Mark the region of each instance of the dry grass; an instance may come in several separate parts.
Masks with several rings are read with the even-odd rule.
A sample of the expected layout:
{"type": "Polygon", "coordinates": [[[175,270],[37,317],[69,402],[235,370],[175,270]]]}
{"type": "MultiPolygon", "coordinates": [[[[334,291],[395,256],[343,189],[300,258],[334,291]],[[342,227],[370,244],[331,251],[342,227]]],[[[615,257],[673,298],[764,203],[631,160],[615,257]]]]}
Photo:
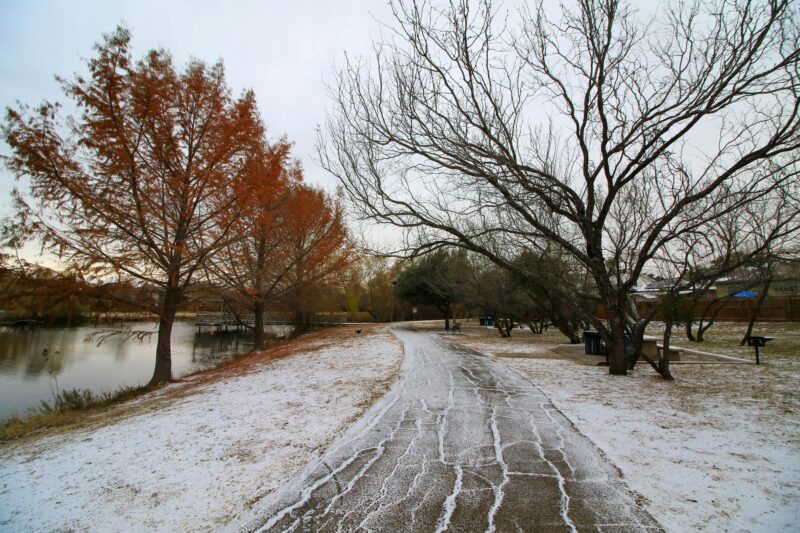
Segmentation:
{"type": "MultiPolygon", "coordinates": [[[[762,366],[744,364],[672,365],[672,371],[676,378],[676,384],[667,384],[645,364],[638,365],[640,376],[635,382],[639,386],[676,392],[668,401],[679,404],[681,410],[687,412],[700,412],[710,404],[730,402],[731,396],[742,399],[749,405],[757,404],[768,408],[774,416],[796,416],[800,405],[800,392],[795,385],[800,374],[800,323],[768,323],[757,325],[756,334],[776,337],[761,352],[762,366]]],[[[581,365],[596,365],[599,358],[580,355],[581,350],[577,349],[575,354],[553,351],[554,346],[565,343],[566,338],[555,329],[541,335],[534,335],[526,330],[513,330],[511,338],[503,338],[494,330],[473,326],[464,328],[462,336],[454,335],[446,337],[469,347],[505,358],[513,366],[525,365],[524,361],[512,362],[511,358],[544,359],[559,359],[581,365]]],[[[754,360],[754,348],[738,346],[747,324],[735,323],[718,323],[706,332],[707,341],[700,343],[688,342],[680,330],[673,335],[673,345],[702,351],[754,360]]],[[[664,325],[656,323],[646,333],[653,335],[662,335],[664,325]]],[[[699,356],[690,355],[683,360],[710,360],[699,356]]]]}
{"type": "MultiPolygon", "coordinates": [[[[495,328],[480,327],[475,320],[462,323],[462,340],[471,343],[479,342],[489,351],[497,355],[518,352],[526,346],[536,346],[547,348],[566,343],[567,339],[556,329],[552,328],[540,335],[533,334],[527,329],[513,329],[511,338],[502,338],[495,328]]],[[[747,327],[746,323],[719,322],[713,325],[706,333],[704,342],[691,342],[686,339],[683,328],[674,328],[671,342],[673,346],[741,358],[755,362],[755,354],[753,346],[738,346],[747,327]]],[[[762,363],[771,361],[794,360],[800,361],[800,323],[757,323],[753,334],[774,337],[760,353],[762,363]]],[[[659,337],[663,335],[663,323],[652,323],[647,330],[647,334],[659,337]]],[[[416,324],[414,328],[443,331],[443,321],[434,323],[416,324]]],[[[553,356],[546,354],[538,354],[534,357],[548,358],[553,356]]],[[[691,359],[704,360],[702,356],[691,356],[691,359]]],[[[459,335],[447,336],[458,340],[459,335]]]]}
{"type": "Polygon", "coordinates": [[[115,393],[90,398],[78,405],[65,405],[34,411],[27,415],[12,417],[3,422],[0,428],[0,442],[6,442],[26,437],[34,434],[39,435],[51,430],[76,427],[89,422],[104,418],[109,409],[134,400],[158,389],[154,387],[141,386],[125,388],[115,393]]]}
{"type": "MultiPolygon", "coordinates": [[[[755,352],[752,346],[738,346],[747,328],[747,323],[720,322],[714,324],[705,334],[705,342],[689,342],[684,335],[684,328],[677,328],[673,331],[672,344],[686,348],[755,360],[755,352]]],[[[760,348],[760,356],[762,361],[779,360],[800,360],[800,323],[757,323],[752,334],[775,337],[765,348],[760,348]]],[[[646,332],[649,334],[659,336],[663,334],[663,323],[652,323],[646,332]]]]}
{"type": "Polygon", "coordinates": [[[362,335],[380,327],[378,326],[332,328],[313,332],[258,353],[247,354],[224,362],[217,367],[196,372],[165,386],[155,387],[141,387],[127,390],[111,398],[105,398],[84,407],[75,409],[64,409],[35,413],[22,417],[14,417],[4,422],[0,428],[0,443],[25,439],[34,439],[79,428],[94,428],[106,425],[125,417],[155,411],[180,398],[184,398],[202,391],[204,386],[211,383],[250,373],[260,366],[275,360],[301,352],[315,351],[331,345],[339,339],[356,335],[354,329],[363,329],[362,335]]]}
{"type": "MultiPolygon", "coordinates": [[[[522,329],[516,328],[512,330],[511,337],[503,339],[496,328],[488,328],[479,325],[477,320],[473,319],[468,321],[461,321],[462,335],[447,335],[447,337],[457,340],[461,338],[468,341],[476,341],[501,347],[506,346],[520,348],[524,346],[533,345],[545,347],[553,347],[561,344],[568,343],[568,339],[554,327],[541,334],[533,334],[528,328],[522,329]]],[[[426,323],[427,329],[438,329],[444,333],[443,321],[439,323],[426,323]]]]}

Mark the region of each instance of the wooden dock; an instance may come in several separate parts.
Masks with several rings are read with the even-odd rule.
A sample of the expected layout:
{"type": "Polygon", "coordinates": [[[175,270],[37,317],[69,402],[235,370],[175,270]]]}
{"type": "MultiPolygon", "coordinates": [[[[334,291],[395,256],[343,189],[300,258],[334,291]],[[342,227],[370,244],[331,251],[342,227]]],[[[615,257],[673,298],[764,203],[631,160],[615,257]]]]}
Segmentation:
{"type": "MultiPolygon", "coordinates": [[[[245,314],[237,315],[233,313],[225,313],[218,312],[214,313],[197,313],[195,324],[200,333],[205,327],[220,332],[232,330],[241,331],[249,328],[252,329],[255,323],[255,319],[253,314],[245,314]]],[[[311,325],[324,327],[346,325],[352,323],[346,321],[344,316],[314,315],[309,323],[311,325]]],[[[273,314],[266,314],[264,318],[264,325],[277,325],[288,326],[293,324],[293,321],[288,319],[285,315],[273,314]]]]}

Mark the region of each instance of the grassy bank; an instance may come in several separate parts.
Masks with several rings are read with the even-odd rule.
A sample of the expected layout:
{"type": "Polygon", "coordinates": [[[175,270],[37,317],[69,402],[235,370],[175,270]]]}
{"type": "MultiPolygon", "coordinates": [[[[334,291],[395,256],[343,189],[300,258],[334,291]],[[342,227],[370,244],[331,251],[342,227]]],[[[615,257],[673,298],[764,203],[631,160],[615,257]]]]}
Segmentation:
{"type": "Polygon", "coordinates": [[[254,504],[274,493],[300,474],[354,424],[396,381],[403,356],[403,345],[384,327],[350,326],[317,331],[257,354],[244,356],[234,362],[162,388],[137,399],[100,412],[94,422],[73,429],[44,432],[0,445],[0,523],[0,531],[135,531],[144,529],[163,531],[213,531],[234,527],[238,518],[248,516],[254,504]]]}
{"type": "Polygon", "coordinates": [[[52,403],[43,402],[39,409],[22,416],[14,416],[4,421],[0,427],[0,442],[10,441],[49,429],[75,426],[106,411],[110,407],[138,398],[156,389],[156,387],[140,386],[138,387],[125,387],[115,392],[96,394],[89,390],[74,389],[61,391],[52,403]]]}
{"type": "MultiPolygon", "coordinates": [[[[58,395],[50,402],[44,402],[36,409],[31,409],[28,413],[15,416],[0,422],[0,442],[6,442],[55,430],[69,429],[86,424],[104,420],[113,415],[110,411],[116,407],[163,388],[162,386],[152,386],[143,385],[124,387],[113,392],[95,393],[87,389],[71,389],[59,391],[58,395]]],[[[231,357],[212,368],[195,371],[176,380],[178,383],[194,379],[199,379],[201,375],[214,375],[214,371],[223,371],[227,368],[240,364],[242,360],[256,354],[245,353],[231,357]]],[[[277,341],[268,341],[268,352],[281,342],[277,341]]]]}

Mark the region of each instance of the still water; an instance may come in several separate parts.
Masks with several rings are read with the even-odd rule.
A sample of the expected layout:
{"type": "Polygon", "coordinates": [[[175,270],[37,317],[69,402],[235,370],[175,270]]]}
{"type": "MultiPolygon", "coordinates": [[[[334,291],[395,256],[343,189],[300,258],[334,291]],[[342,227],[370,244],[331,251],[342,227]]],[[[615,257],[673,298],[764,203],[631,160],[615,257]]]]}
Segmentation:
{"type": "MultiPolygon", "coordinates": [[[[28,409],[37,407],[42,400],[52,403],[54,389],[89,389],[96,393],[115,391],[121,387],[146,384],[152,376],[155,354],[156,336],[152,335],[140,341],[132,340],[125,341],[119,336],[113,336],[99,346],[88,337],[102,330],[107,331],[111,326],[97,327],[88,326],[65,328],[0,328],[0,421],[14,414],[24,414],[28,409]]],[[[252,346],[252,336],[242,333],[213,334],[209,332],[198,333],[193,322],[176,321],[172,335],[172,363],[173,377],[179,377],[195,371],[215,366],[237,354],[247,352],[252,346]]],[[[132,330],[155,331],[156,326],[153,322],[127,323],[132,330]]]]}

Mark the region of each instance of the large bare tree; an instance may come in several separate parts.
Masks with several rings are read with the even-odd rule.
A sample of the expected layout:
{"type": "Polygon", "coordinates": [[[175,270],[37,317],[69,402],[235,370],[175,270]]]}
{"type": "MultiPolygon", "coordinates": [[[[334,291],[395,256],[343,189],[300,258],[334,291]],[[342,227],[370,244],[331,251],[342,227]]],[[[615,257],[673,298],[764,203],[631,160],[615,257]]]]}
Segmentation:
{"type": "MultiPolygon", "coordinates": [[[[677,240],[704,233],[714,221],[759,202],[781,201],[781,208],[796,212],[800,108],[800,56],[797,6],[788,0],[726,1],[669,4],[646,24],[625,0],[579,0],[553,15],[541,5],[505,17],[489,1],[452,0],[442,8],[414,1],[393,3],[397,28],[389,39],[375,45],[374,57],[346,63],[333,89],[334,105],[319,144],[319,161],[342,182],[359,216],[404,229],[404,241],[394,252],[412,254],[453,244],[485,255],[498,264],[534,281],[536,276],[511,260],[526,250],[558,249],[589,271],[597,294],[609,313],[606,323],[587,316],[610,344],[610,373],[626,373],[624,331],[630,318],[630,290],[659,254],[667,253],[677,240]]],[[[784,237],[797,231],[796,216],[786,211],[766,224],[791,220],[775,231],[784,237]]]]}

